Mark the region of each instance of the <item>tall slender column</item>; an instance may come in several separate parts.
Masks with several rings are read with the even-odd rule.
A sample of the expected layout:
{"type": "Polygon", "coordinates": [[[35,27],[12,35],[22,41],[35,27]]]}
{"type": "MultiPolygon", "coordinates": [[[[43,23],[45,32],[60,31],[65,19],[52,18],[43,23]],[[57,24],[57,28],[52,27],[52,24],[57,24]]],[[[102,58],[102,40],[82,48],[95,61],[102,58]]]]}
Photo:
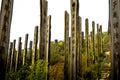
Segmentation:
{"type": "Polygon", "coordinates": [[[15,62],[15,54],[16,56],[15,52],[16,48],[15,50],[16,40],[13,40],[13,44],[11,57],[10,66],[10,71],[13,71],[11,70],[15,71],[15,66],[14,68],[15,62]]]}
{"type": "Polygon", "coordinates": [[[5,70],[6,66],[6,63],[8,51],[9,43],[10,34],[11,22],[12,18],[13,4],[13,0],[2,0],[1,4],[0,19],[0,66],[1,64],[0,69],[0,73],[1,71],[0,75],[0,79],[3,80],[5,79],[5,75],[6,69],[5,70]]]}
{"type": "Polygon", "coordinates": [[[96,22],[92,21],[92,38],[93,46],[92,44],[93,48],[93,54],[94,58],[93,63],[95,63],[95,23],[96,22]]]}
{"type": "Polygon", "coordinates": [[[32,65],[34,65],[38,58],[37,49],[38,37],[38,26],[36,26],[34,30],[34,42],[33,47],[32,60],[32,65]]]}
{"type": "Polygon", "coordinates": [[[76,80],[77,78],[76,64],[77,60],[76,56],[77,54],[77,20],[78,16],[77,18],[79,9],[78,6],[79,8],[78,3],[79,5],[78,0],[71,0],[71,48],[72,62],[72,80],[76,80]]]}
{"type": "Polygon", "coordinates": [[[25,35],[25,40],[24,49],[23,56],[23,60],[22,64],[25,65],[26,63],[27,51],[28,38],[28,34],[25,35]]]}
{"type": "Polygon", "coordinates": [[[85,49],[86,53],[85,53],[87,56],[87,67],[89,67],[89,55],[90,57],[89,52],[89,45],[88,40],[89,30],[89,26],[88,19],[86,19],[85,22],[85,49]]]}
{"type": "Polygon", "coordinates": [[[115,80],[120,80],[120,1],[118,0],[110,0],[110,4],[109,2],[110,8],[110,17],[111,29],[112,43],[112,54],[111,52],[112,56],[112,79],[115,80]]]}
{"type": "Polygon", "coordinates": [[[65,58],[64,71],[64,76],[65,80],[69,80],[69,75],[68,71],[69,67],[68,69],[69,66],[68,63],[69,59],[68,61],[69,49],[69,15],[67,11],[65,11],[64,14],[64,21],[65,19],[64,24],[64,28],[65,26],[64,33],[64,43],[65,41],[64,46],[65,58]]]}
{"type": "Polygon", "coordinates": [[[47,29],[46,31],[47,25],[47,16],[48,2],[45,0],[40,0],[40,37],[39,41],[40,39],[39,48],[39,55],[40,59],[44,59],[45,60],[47,55],[46,54],[46,43],[47,39],[46,36],[47,34],[46,33],[47,29]]]}

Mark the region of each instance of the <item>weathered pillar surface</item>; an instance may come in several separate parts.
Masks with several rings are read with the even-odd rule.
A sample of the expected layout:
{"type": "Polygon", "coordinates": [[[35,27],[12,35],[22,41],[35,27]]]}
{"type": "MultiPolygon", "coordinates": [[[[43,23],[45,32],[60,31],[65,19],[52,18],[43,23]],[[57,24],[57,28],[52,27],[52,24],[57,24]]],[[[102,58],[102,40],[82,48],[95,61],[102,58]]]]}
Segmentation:
{"type": "Polygon", "coordinates": [[[21,37],[19,37],[18,44],[18,48],[16,56],[16,62],[15,67],[15,71],[18,71],[22,65],[22,57],[21,50],[22,46],[21,37]]]}
{"type": "Polygon", "coordinates": [[[8,50],[9,40],[10,35],[10,31],[12,16],[13,4],[13,0],[2,0],[1,4],[0,19],[0,66],[1,64],[0,68],[0,72],[3,72],[1,73],[0,74],[0,79],[3,80],[5,79],[5,72],[6,62],[8,50]]]}
{"type": "Polygon", "coordinates": [[[94,59],[93,58],[93,63],[95,63],[95,23],[96,22],[92,21],[92,44],[93,48],[92,46],[93,51],[93,55],[94,59]]]}
{"type": "Polygon", "coordinates": [[[64,71],[64,78],[65,80],[69,80],[69,77],[68,68],[69,70],[68,66],[69,68],[68,62],[69,48],[69,15],[67,11],[65,11],[64,14],[64,29],[65,27],[64,32],[64,42],[65,42],[64,46],[65,58],[64,71]]]}
{"type": "Polygon", "coordinates": [[[72,76],[72,60],[71,47],[71,37],[69,37],[69,52],[68,59],[69,63],[68,61],[69,67],[69,80],[71,80],[72,76]]]}
{"type": "Polygon", "coordinates": [[[46,37],[46,59],[49,63],[50,59],[49,56],[50,58],[50,48],[51,36],[51,16],[52,15],[48,16],[47,21],[47,25],[46,32],[47,30],[46,37]]]}
{"type": "Polygon", "coordinates": [[[34,42],[33,47],[32,60],[32,65],[34,65],[38,58],[37,49],[38,37],[38,26],[36,26],[34,30],[34,42]]]}
{"type": "Polygon", "coordinates": [[[85,22],[85,49],[86,53],[85,53],[87,56],[87,67],[89,67],[89,57],[90,59],[89,55],[90,57],[89,52],[89,48],[88,43],[89,45],[88,41],[89,31],[89,26],[88,19],[86,19],[85,22]]]}
{"type": "Polygon", "coordinates": [[[47,16],[48,2],[45,0],[40,0],[40,37],[39,41],[40,39],[39,48],[39,53],[40,59],[46,59],[46,34],[47,20],[47,16]]]}
{"type": "Polygon", "coordinates": [[[81,35],[82,29],[82,19],[83,18],[79,17],[79,21],[80,33],[79,31],[80,36],[79,49],[80,53],[78,54],[80,54],[79,59],[79,74],[81,77],[81,73],[82,67],[81,69],[82,65],[82,33],[81,35]]]}
{"type": "Polygon", "coordinates": [[[84,46],[85,48],[84,42],[85,44],[84,37],[84,32],[81,32],[81,46],[82,50],[81,50],[83,54],[84,52],[84,46]]]}
{"type": "MultiPolygon", "coordinates": [[[[85,46],[84,33],[82,30],[81,35],[81,54],[85,53],[85,49],[84,51],[85,46]]],[[[82,67],[81,65],[81,70],[84,68],[82,67]]],[[[81,62],[82,64],[82,59],[81,62]]],[[[82,71],[81,72],[82,75],[82,71]]]]}
{"type": "Polygon", "coordinates": [[[76,67],[76,63],[77,57],[76,59],[77,49],[77,18],[79,9],[78,6],[79,2],[78,4],[78,0],[71,0],[71,47],[72,61],[72,80],[76,80],[77,78],[76,72],[77,74],[76,67]]]}
{"type": "Polygon", "coordinates": [[[103,53],[103,43],[102,36],[103,38],[102,31],[102,25],[100,25],[100,30],[99,28],[100,36],[100,53],[103,53]]]}
{"type": "Polygon", "coordinates": [[[47,27],[46,40],[47,38],[46,45],[46,60],[48,63],[48,74],[46,79],[49,80],[49,71],[50,59],[50,49],[51,37],[51,15],[49,15],[47,19],[47,27]]]}
{"type": "Polygon", "coordinates": [[[13,70],[14,72],[15,68],[14,66],[15,64],[15,50],[16,40],[13,40],[13,44],[11,57],[10,66],[10,71],[13,70]]]}
{"type": "MultiPolygon", "coordinates": [[[[51,20],[50,21],[51,17],[50,17],[48,21],[47,20],[48,5],[48,2],[45,0],[40,0],[40,37],[39,41],[40,39],[39,43],[40,41],[39,46],[39,55],[40,59],[48,60],[48,56],[49,58],[48,53],[49,52],[51,51],[47,49],[51,48],[49,47],[50,45],[50,34],[51,36],[50,32],[52,31],[49,30],[51,26],[50,27],[51,23],[49,23],[51,20]],[[48,22],[49,26],[47,25],[47,21],[48,22]]],[[[46,78],[47,79],[48,79],[47,75],[46,78]]]]}
{"type": "Polygon", "coordinates": [[[96,57],[98,61],[100,50],[100,46],[99,48],[100,43],[100,39],[99,28],[99,24],[97,24],[97,39],[96,37],[97,43],[97,48],[96,52],[97,50],[97,55],[96,56],[98,57],[96,57]]]}
{"type": "Polygon", "coordinates": [[[31,41],[30,40],[29,47],[29,61],[28,62],[30,66],[32,63],[32,46],[33,42],[31,41]]]}
{"type": "Polygon", "coordinates": [[[109,3],[110,7],[110,17],[111,29],[112,43],[112,79],[115,80],[120,80],[120,1],[118,0],[110,0],[110,5],[109,3]]]}
{"type": "Polygon", "coordinates": [[[90,39],[89,43],[90,49],[89,48],[90,52],[90,64],[92,64],[94,60],[92,59],[94,59],[93,56],[94,56],[93,53],[93,39],[92,41],[93,36],[93,32],[91,30],[90,35],[90,39]]]}
{"type": "Polygon", "coordinates": [[[23,60],[22,65],[25,65],[26,63],[27,51],[28,38],[28,34],[26,34],[25,37],[24,49],[23,56],[23,60]]]}
{"type": "Polygon", "coordinates": [[[10,64],[12,51],[13,44],[14,43],[10,42],[10,46],[9,51],[7,57],[7,61],[6,68],[6,72],[9,72],[10,68],[10,64]]]}
{"type": "Polygon", "coordinates": [[[40,31],[39,44],[39,57],[42,59],[44,55],[43,50],[43,45],[42,47],[43,43],[43,27],[45,27],[43,20],[44,22],[44,0],[40,0],[40,31]]]}
{"type": "MultiPolygon", "coordinates": [[[[96,60],[99,64],[99,62],[100,56],[99,58],[100,52],[100,33],[99,28],[99,24],[97,24],[97,55],[96,60]]],[[[98,67],[98,79],[100,79],[99,75],[100,69],[99,65],[98,67]]]]}
{"type": "Polygon", "coordinates": [[[81,60],[81,18],[82,17],[78,16],[77,21],[77,80],[80,76],[80,70],[81,66],[80,68],[81,60]]]}

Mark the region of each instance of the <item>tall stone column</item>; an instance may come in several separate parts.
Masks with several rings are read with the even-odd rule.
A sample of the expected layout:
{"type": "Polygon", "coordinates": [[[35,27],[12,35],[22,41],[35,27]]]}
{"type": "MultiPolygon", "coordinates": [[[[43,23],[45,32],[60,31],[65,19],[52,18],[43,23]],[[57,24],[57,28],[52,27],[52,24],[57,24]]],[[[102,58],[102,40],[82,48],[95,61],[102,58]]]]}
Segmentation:
{"type": "Polygon", "coordinates": [[[79,74],[77,75],[81,76],[81,71],[82,73],[81,69],[82,71],[82,19],[79,15],[79,22],[78,20],[79,24],[79,28],[80,26],[79,31],[79,37],[80,35],[79,40],[80,38],[79,43],[79,52],[80,50],[79,55],[79,74]]]}
{"type": "Polygon", "coordinates": [[[120,80],[120,1],[118,0],[110,0],[109,4],[110,6],[110,19],[111,29],[112,43],[112,49],[111,47],[112,51],[111,49],[112,53],[111,51],[112,57],[112,79],[115,80],[120,80]]]}
{"type": "Polygon", "coordinates": [[[69,67],[68,69],[69,65],[68,64],[69,59],[68,61],[69,51],[69,15],[67,11],[65,11],[64,14],[64,40],[65,44],[64,42],[64,48],[65,58],[64,71],[64,80],[69,80],[69,75],[68,71],[69,67]]]}
{"type": "Polygon", "coordinates": [[[80,70],[81,58],[81,17],[79,15],[77,18],[77,80],[80,76],[80,70]]]}
{"type": "Polygon", "coordinates": [[[46,34],[47,22],[47,16],[48,2],[45,0],[40,0],[40,37],[39,41],[40,39],[39,43],[40,41],[39,46],[39,55],[40,59],[42,59],[46,60],[46,40],[47,42],[46,38],[46,34]]]}
{"type": "Polygon", "coordinates": [[[89,43],[90,49],[89,48],[90,52],[90,65],[92,63],[93,65],[94,60],[93,47],[93,39],[92,41],[93,36],[93,32],[91,30],[90,35],[90,39],[89,43]]]}
{"type": "Polygon", "coordinates": [[[33,64],[32,63],[32,52],[33,50],[32,49],[33,41],[30,41],[29,44],[29,65],[33,64]]]}
{"type": "Polygon", "coordinates": [[[84,52],[85,43],[84,36],[84,32],[81,32],[81,47],[82,55],[84,52]]]}
{"type": "MultiPolygon", "coordinates": [[[[100,58],[100,53],[101,55],[100,50],[100,35],[99,24],[97,24],[97,54],[96,57],[97,55],[96,60],[99,64],[100,58]]],[[[98,75],[98,79],[100,79],[99,75],[100,69],[99,65],[98,68],[98,73],[97,71],[98,75]]]]}
{"type": "Polygon", "coordinates": [[[15,54],[16,56],[15,51],[16,49],[15,48],[16,44],[16,40],[13,40],[13,44],[11,57],[10,66],[10,71],[15,71],[15,66],[14,68],[15,62],[15,54]]]}
{"type": "Polygon", "coordinates": [[[78,6],[79,8],[78,4],[79,4],[78,0],[71,0],[71,48],[72,62],[72,80],[76,80],[77,78],[77,73],[76,69],[77,65],[76,67],[77,62],[76,64],[77,60],[76,56],[77,54],[77,20],[78,16],[77,18],[79,9],[78,6]]]}
{"type": "Polygon", "coordinates": [[[47,39],[46,44],[46,59],[49,63],[50,61],[50,48],[51,36],[51,16],[50,14],[47,18],[47,25],[46,32],[47,30],[46,37],[46,41],[47,39]]]}
{"type": "Polygon", "coordinates": [[[69,63],[68,61],[69,67],[69,80],[73,80],[71,79],[72,77],[72,60],[71,47],[71,37],[69,37],[69,53],[68,57],[69,63]]]}
{"type": "Polygon", "coordinates": [[[36,26],[34,30],[34,42],[33,46],[32,59],[32,64],[33,66],[38,59],[37,49],[38,37],[38,26],[36,26]]]}
{"type": "Polygon", "coordinates": [[[0,73],[1,71],[0,75],[0,79],[3,80],[5,79],[5,74],[6,60],[8,52],[9,40],[10,34],[11,22],[12,18],[13,4],[13,0],[2,0],[1,4],[0,19],[0,66],[1,64],[0,69],[0,73]]]}
{"type": "Polygon", "coordinates": [[[23,55],[23,59],[22,64],[25,65],[26,65],[26,60],[27,54],[27,50],[28,38],[28,34],[26,34],[25,37],[24,50],[23,55]]]}
{"type": "Polygon", "coordinates": [[[89,34],[89,26],[88,19],[86,19],[85,22],[85,49],[86,53],[85,53],[87,56],[87,67],[89,67],[89,60],[90,56],[89,53],[89,40],[88,42],[89,34]]]}
{"type": "Polygon", "coordinates": [[[93,63],[95,63],[95,23],[96,22],[92,21],[92,39],[93,45],[92,43],[93,49],[93,54],[94,58],[93,63]]]}
{"type": "Polygon", "coordinates": [[[49,80],[49,71],[50,59],[50,49],[51,37],[51,16],[50,14],[47,18],[47,26],[46,31],[47,29],[46,38],[46,60],[48,63],[48,67],[47,65],[48,69],[48,74],[46,76],[46,80],[49,80]]]}
{"type": "Polygon", "coordinates": [[[22,50],[22,46],[21,37],[19,37],[18,42],[18,47],[16,55],[16,60],[15,67],[15,71],[17,71],[21,68],[22,64],[22,56],[21,52],[22,50]]]}
{"type": "Polygon", "coordinates": [[[97,34],[96,38],[97,44],[96,43],[97,47],[97,51],[96,49],[97,55],[96,53],[97,58],[96,56],[97,60],[97,62],[99,57],[100,51],[100,46],[99,48],[100,44],[100,35],[99,28],[99,24],[97,24],[97,34]]]}
{"type": "Polygon", "coordinates": [[[102,25],[100,25],[99,33],[100,31],[99,35],[100,33],[100,53],[103,53],[103,40],[102,29],[102,25]]]}
{"type": "Polygon", "coordinates": [[[12,54],[12,50],[13,44],[14,43],[10,42],[10,46],[9,51],[7,57],[7,61],[6,68],[6,72],[9,72],[10,70],[10,63],[12,54]]]}

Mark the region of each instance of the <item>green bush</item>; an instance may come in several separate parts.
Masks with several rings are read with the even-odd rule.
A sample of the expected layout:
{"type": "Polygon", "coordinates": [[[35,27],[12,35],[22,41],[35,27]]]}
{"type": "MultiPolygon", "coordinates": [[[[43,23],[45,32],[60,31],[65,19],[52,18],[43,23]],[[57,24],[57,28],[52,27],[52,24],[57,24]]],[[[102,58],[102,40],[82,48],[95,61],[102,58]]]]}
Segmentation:
{"type": "Polygon", "coordinates": [[[35,65],[29,66],[26,65],[21,67],[20,70],[16,71],[18,72],[9,71],[6,75],[6,80],[44,80],[46,78],[47,70],[48,67],[47,66],[48,63],[44,60],[39,60],[37,61],[36,61],[35,65]]]}
{"type": "Polygon", "coordinates": [[[36,65],[31,66],[32,72],[30,76],[28,76],[32,78],[32,80],[44,80],[46,77],[47,71],[48,73],[47,68],[48,68],[47,65],[48,63],[44,60],[38,60],[36,63],[36,65]]]}
{"type": "Polygon", "coordinates": [[[22,80],[27,80],[27,78],[30,74],[31,72],[31,68],[30,70],[29,66],[25,65],[27,66],[22,66],[18,72],[17,72],[19,76],[19,79],[22,80]]]}
{"type": "Polygon", "coordinates": [[[94,64],[91,65],[87,68],[83,74],[84,79],[86,79],[95,80],[97,77],[97,71],[98,73],[97,68],[98,70],[97,65],[92,65],[94,64]]]}
{"type": "Polygon", "coordinates": [[[54,65],[56,63],[60,60],[63,55],[64,57],[64,42],[60,41],[57,43],[51,42],[50,53],[50,64],[54,65]]]}
{"type": "Polygon", "coordinates": [[[6,75],[6,80],[17,80],[18,78],[18,73],[17,72],[9,71],[6,75]]]}

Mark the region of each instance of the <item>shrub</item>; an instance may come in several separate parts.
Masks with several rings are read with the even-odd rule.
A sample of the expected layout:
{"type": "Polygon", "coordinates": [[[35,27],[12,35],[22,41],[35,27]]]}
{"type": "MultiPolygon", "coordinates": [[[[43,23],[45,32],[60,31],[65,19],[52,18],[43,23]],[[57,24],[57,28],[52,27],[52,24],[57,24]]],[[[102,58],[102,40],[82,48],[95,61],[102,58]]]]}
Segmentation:
{"type": "Polygon", "coordinates": [[[20,70],[16,71],[18,72],[9,71],[6,75],[6,80],[44,80],[46,78],[47,70],[47,65],[48,63],[44,60],[40,60],[36,61],[35,65],[29,66],[26,65],[21,67],[20,70]]]}
{"type": "Polygon", "coordinates": [[[4,80],[17,80],[18,78],[18,73],[17,72],[9,71],[10,72],[6,73],[6,79],[4,80]]]}
{"type": "Polygon", "coordinates": [[[33,79],[34,80],[44,80],[46,77],[47,72],[48,72],[47,70],[48,66],[47,68],[47,62],[44,60],[38,60],[36,63],[36,65],[34,65],[31,67],[32,71],[31,76],[33,79]]]}

